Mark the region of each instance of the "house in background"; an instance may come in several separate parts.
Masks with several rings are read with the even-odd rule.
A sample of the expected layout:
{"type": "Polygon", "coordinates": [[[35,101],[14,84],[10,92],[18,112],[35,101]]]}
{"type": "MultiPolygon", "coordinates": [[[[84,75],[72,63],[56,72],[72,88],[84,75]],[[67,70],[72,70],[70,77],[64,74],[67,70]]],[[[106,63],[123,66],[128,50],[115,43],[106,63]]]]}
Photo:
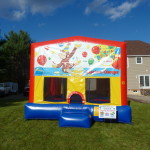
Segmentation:
{"type": "Polygon", "coordinates": [[[128,94],[134,94],[141,95],[141,90],[142,89],[146,89],[142,91],[150,91],[150,44],[140,41],[125,41],[127,44],[127,74],[128,90],[128,94]]]}

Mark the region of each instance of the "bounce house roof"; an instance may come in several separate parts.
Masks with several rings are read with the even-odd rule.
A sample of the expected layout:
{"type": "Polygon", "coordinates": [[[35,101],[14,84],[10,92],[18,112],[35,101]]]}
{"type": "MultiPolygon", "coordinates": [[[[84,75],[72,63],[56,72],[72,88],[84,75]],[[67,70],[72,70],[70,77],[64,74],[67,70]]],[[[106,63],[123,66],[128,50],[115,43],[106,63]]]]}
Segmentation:
{"type": "Polygon", "coordinates": [[[126,43],[124,42],[115,41],[111,40],[107,40],[94,38],[81,36],[72,36],[74,37],[70,37],[58,39],[47,41],[32,43],[32,46],[37,47],[46,45],[51,44],[59,43],[68,42],[79,41],[86,42],[97,43],[106,45],[117,46],[119,47],[124,45],[126,43]]]}

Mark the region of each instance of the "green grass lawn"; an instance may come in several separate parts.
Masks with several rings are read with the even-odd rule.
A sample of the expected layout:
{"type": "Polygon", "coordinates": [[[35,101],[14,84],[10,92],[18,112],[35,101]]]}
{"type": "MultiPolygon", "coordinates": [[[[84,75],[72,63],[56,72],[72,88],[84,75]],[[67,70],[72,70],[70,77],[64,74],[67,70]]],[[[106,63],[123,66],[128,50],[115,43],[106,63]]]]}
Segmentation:
{"type": "Polygon", "coordinates": [[[96,122],[90,129],[82,128],[62,128],[58,127],[58,121],[53,120],[32,120],[24,121],[24,104],[28,101],[24,99],[8,99],[0,98],[0,150],[150,150],[150,104],[144,104],[132,101],[131,102],[133,121],[132,125],[127,124],[115,123],[110,123],[96,122]]]}

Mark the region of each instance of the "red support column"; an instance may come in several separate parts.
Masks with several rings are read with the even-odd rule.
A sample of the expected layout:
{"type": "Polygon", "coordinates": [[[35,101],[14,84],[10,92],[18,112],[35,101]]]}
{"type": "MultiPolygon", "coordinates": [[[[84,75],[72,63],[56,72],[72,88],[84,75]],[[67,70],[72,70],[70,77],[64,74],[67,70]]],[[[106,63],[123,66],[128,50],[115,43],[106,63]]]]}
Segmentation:
{"type": "Polygon", "coordinates": [[[30,87],[29,98],[29,102],[32,103],[34,102],[34,46],[35,45],[31,44],[30,53],[30,87]]]}
{"type": "Polygon", "coordinates": [[[128,104],[127,101],[127,59],[126,48],[126,44],[125,42],[121,48],[121,101],[122,105],[127,105],[128,104]]]}

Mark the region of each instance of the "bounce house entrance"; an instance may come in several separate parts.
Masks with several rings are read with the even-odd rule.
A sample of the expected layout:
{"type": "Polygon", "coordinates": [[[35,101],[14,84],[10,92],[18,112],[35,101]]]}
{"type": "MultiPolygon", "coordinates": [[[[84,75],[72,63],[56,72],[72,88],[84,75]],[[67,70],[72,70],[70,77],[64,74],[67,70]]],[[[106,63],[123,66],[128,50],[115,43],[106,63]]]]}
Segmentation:
{"type": "Polygon", "coordinates": [[[45,77],[44,80],[44,99],[45,101],[56,102],[61,102],[66,101],[67,85],[67,79],[65,78],[49,77],[45,77]]]}
{"type": "Polygon", "coordinates": [[[73,94],[70,98],[70,103],[78,103],[82,104],[82,97],[78,94],[73,94]]]}
{"type": "Polygon", "coordinates": [[[87,102],[94,103],[110,103],[110,79],[108,78],[87,78],[86,81],[86,98],[87,102]]]}

